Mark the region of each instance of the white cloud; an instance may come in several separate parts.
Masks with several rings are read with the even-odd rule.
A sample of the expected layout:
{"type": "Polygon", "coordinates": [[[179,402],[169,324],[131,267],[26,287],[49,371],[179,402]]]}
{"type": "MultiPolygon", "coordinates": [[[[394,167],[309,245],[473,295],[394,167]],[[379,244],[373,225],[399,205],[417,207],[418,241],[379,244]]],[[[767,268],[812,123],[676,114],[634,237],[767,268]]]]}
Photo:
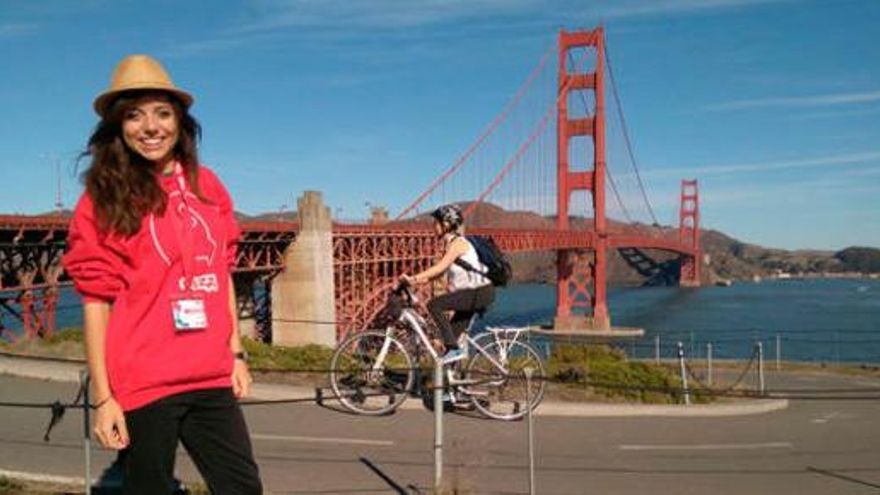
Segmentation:
{"type": "Polygon", "coordinates": [[[855,117],[880,114],[880,106],[875,107],[863,108],[853,108],[832,110],[789,115],[785,118],[790,121],[807,121],[811,120],[832,118],[855,117]]]}
{"type": "Polygon", "coordinates": [[[605,18],[657,15],[690,14],[721,10],[742,8],[771,3],[789,3],[794,0],[653,0],[634,0],[628,1],[606,2],[591,9],[595,14],[605,18]]]}
{"type": "Polygon", "coordinates": [[[868,92],[856,92],[794,97],[778,97],[749,99],[713,104],[705,107],[706,110],[715,111],[724,111],[754,108],[777,107],[793,108],[830,106],[876,102],[880,101],[880,91],[870,91],[868,92]]]}
{"type": "Polygon", "coordinates": [[[381,36],[400,43],[398,49],[403,49],[414,40],[491,36],[495,32],[516,32],[518,37],[555,32],[560,25],[572,29],[595,24],[603,20],[656,15],[685,15],[703,12],[720,12],[764,4],[785,3],[801,0],[589,0],[469,0],[266,0],[252,6],[250,19],[241,20],[207,40],[199,40],[170,49],[172,56],[188,56],[231,49],[243,45],[278,43],[278,38],[264,38],[264,35],[284,35],[322,44],[341,42],[360,47],[363,39],[381,36]]]}
{"type": "Polygon", "coordinates": [[[352,29],[379,29],[410,28],[472,18],[513,14],[533,10],[543,2],[536,0],[422,0],[417,2],[393,0],[352,1],[348,0],[279,0],[265,3],[266,7],[257,21],[237,28],[241,32],[249,32],[291,28],[318,28],[339,30],[352,29]]]}
{"type": "Polygon", "coordinates": [[[37,23],[17,22],[11,22],[0,24],[0,39],[7,39],[30,35],[36,32],[39,26],[37,23]]]}
{"type": "Polygon", "coordinates": [[[563,24],[574,29],[578,23],[594,23],[601,20],[658,15],[683,15],[739,9],[765,4],[790,3],[800,0],[596,0],[585,2],[581,0],[428,0],[412,1],[390,0],[270,0],[263,3],[254,19],[235,28],[234,32],[247,33],[283,30],[297,30],[330,31],[340,37],[355,37],[364,31],[396,31],[470,21],[479,23],[479,29],[521,29],[529,26],[541,29],[554,29],[563,24]]]}
{"type": "Polygon", "coordinates": [[[751,163],[668,168],[649,170],[641,175],[658,176],[680,175],[685,174],[705,176],[710,175],[726,175],[730,174],[773,171],[789,169],[806,168],[840,165],[851,165],[874,162],[880,162],[880,151],[870,151],[866,152],[821,156],[786,160],[777,160],[751,163]]]}

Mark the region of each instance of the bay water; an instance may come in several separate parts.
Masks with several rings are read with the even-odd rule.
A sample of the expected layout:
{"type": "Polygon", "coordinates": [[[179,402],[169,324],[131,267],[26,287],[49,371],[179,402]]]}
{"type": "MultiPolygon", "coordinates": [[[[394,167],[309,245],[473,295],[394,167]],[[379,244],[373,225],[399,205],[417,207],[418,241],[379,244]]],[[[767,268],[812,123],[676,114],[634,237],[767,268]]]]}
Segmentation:
{"type": "MultiPolygon", "coordinates": [[[[616,342],[631,356],[649,358],[656,354],[658,342],[661,358],[674,357],[678,341],[683,343],[687,356],[699,358],[706,356],[707,344],[711,344],[714,358],[748,358],[759,341],[763,343],[766,359],[774,359],[778,346],[782,360],[880,363],[880,279],[806,279],[801,280],[772,280],[759,283],[737,283],[729,287],[706,287],[695,289],[672,287],[637,288],[610,288],[609,293],[609,309],[614,326],[644,328],[644,337],[616,342]]],[[[496,326],[518,326],[549,325],[555,313],[555,285],[522,284],[498,290],[495,303],[480,324],[496,326]]],[[[57,324],[59,328],[81,326],[81,311],[78,298],[70,291],[65,290],[59,303],[57,324]]],[[[21,326],[6,315],[2,323],[14,329],[21,326]]]]}

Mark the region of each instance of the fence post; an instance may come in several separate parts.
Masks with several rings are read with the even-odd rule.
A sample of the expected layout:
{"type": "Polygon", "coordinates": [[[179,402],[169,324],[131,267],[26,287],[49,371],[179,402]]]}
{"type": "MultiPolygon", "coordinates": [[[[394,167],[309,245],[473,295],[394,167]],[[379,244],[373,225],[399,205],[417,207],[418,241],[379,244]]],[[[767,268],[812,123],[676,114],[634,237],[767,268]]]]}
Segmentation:
{"type": "Polygon", "coordinates": [[[80,374],[81,384],[83,388],[83,423],[84,445],[84,473],[85,495],[91,495],[91,460],[90,437],[91,428],[90,427],[90,412],[91,408],[90,393],[90,376],[88,370],[82,370],[80,374]]]}
{"type": "Polygon", "coordinates": [[[443,454],[443,396],[443,363],[439,358],[434,361],[434,374],[433,378],[434,392],[433,402],[434,410],[434,430],[434,487],[435,493],[439,493],[442,486],[443,454]]]}
{"type": "Polygon", "coordinates": [[[834,356],[834,361],[835,365],[839,367],[840,363],[840,346],[839,331],[835,331],[835,335],[834,356]]]}
{"type": "Polygon", "coordinates": [[[711,387],[713,383],[713,347],[711,343],[707,343],[707,370],[708,368],[707,375],[707,384],[711,387]]]}
{"type": "Polygon", "coordinates": [[[534,370],[530,367],[525,367],[524,372],[526,379],[526,394],[528,447],[529,461],[529,495],[534,495],[535,491],[535,471],[534,448],[533,423],[531,401],[531,381],[534,370]]]}
{"type": "Polygon", "coordinates": [[[776,335],[776,371],[781,371],[781,337],[778,332],[776,335]]]}
{"type": "Polygon", "coordinates": [[[656,335],[655,336],[655,364],[660,364],[660,335],[658,334],[656,335]]]}
{"type": "Polygon", "coordinates": [[[677,344],[678,350],[678,356],[680,367],[680,373],[682,382],[685,405],[690,405],[690,397],[688,387],[687,377],[685,364],[683,343],[680,340],[677,344]]]}
{"type": "Polygon", "coordinates": [[[758,364],[759,394],[763,395],[765,390],[764,371],[764,365],[763,346],[761,341],[757,342],[758,364]]]}

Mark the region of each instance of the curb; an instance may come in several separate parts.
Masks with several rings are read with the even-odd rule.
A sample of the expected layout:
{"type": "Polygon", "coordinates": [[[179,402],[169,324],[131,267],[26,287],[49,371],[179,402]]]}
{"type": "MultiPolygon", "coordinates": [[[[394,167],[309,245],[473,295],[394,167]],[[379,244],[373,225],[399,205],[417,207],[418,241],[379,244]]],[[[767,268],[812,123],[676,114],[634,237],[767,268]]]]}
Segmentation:
{"type": "Polygon", "coordinates": [[[19,471],[0,469],[0,478],[5,478],[19,482],[30,483],[35,483],[49,485],[55,485],[67,487],[83,487],[85,483],[84,477],[79,477],[52,475],[19,471]]]}
{"type": "MultiPolygon", "coordinates": [[[[702,405],[608,404],[602,403],[542,402],[535,411],[535,416],[552,417],[720,417],[762,414],[781,410],[787,408],[789,404],[788,399],[768,399],[748,400],[744,399],[735,403],[702,405]]],[[[84,361],[49,358],[39,358],[23,357],[7,353],[0,353],[0,375],[8,375],[26,378],[79,383],[80,373],[85,367],[84,361]]],[[[315,387],[294,386],[263,383],[254,383],[250,397],[254,400],[273,400],[316,399],[315,387]]],[[[421,399],[409,399],[400,406],[405,410],[417,410],[424,409],[421,399]]],[[[336,401],[331,397],[326,397],[326,401],[336,401]]]]}

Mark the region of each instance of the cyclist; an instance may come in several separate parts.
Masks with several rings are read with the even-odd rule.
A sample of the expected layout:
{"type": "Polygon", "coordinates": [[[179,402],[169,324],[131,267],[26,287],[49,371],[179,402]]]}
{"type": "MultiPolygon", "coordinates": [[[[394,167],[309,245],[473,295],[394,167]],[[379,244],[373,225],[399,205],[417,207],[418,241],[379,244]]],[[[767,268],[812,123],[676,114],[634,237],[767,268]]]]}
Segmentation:
{"type": "Polygon", "coordinates": [[[480,262],[475,247],[464,237],[464,224],[461,209],[455,204],[441,206],[432,212],[435,233],[444,240],[445,253],[439,261],[427,269],[414,275],[405,274],[401,276],[402,282],[416,285],[428,282],[446,274],[447,280],[447,292],[430,300],[427,305],[429,311],[441,333],[445,353],[442,359],[447,364],[463,359],[467,355],[459,348],[458,338],[466,329],[473,315],[477,312],[483,311],[493,303],[495,295],[493,283],[481,272],[486,272],[486,267],[480,262]],[[449,320],[444,314],[449,311],[454,311],[449,320]]]}

